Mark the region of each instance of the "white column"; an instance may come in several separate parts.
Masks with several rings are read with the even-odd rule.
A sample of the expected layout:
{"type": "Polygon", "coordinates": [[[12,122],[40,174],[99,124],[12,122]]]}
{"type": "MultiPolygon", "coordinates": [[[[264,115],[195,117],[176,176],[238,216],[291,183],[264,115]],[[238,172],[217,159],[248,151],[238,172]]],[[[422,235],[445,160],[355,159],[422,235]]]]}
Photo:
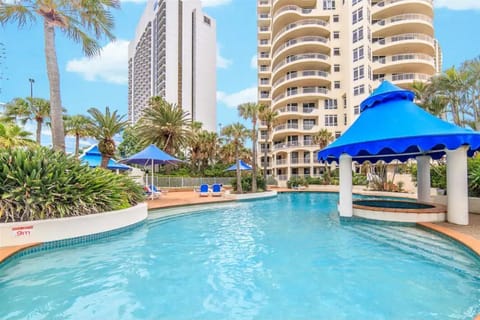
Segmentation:
{"type": "Polygon", "coordinates": [[[347,154],[343,154],[340,156],[339,163],[339,206],[338,208],[340,216],[345,217],[352,217],[353,213],[352,202],[352,157],[347,154]]]}
{"type": "Polygon", "coordinates": [[[419,202],[430,202],[430,163],[431,157],[425,155],[416,157],[417,163],[417,196],[419,202]]]}
{"type": "Polygon", "coordinates": [[[446,150],[447,158],[447,219],[449,222],[461,225],[468,225],[469,216],[468,211],[468,199],[467,154],[466,155],[467,147],[463,146],[455,150],[446,150]]]}

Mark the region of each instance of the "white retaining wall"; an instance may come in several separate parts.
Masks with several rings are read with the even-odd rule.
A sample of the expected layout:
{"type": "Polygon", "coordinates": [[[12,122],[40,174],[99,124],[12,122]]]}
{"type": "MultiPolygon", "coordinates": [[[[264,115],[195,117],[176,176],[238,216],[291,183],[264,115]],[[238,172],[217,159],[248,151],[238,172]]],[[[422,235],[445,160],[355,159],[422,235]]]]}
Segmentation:
{"type": "MultiPolygon", "coordinates": [[[[469,197],[468,199],[469,203],[468,204],[470,213],[480,214],[480,198],[469,197]]],[[[433,203],[445,205],[447,205],[447,196],[443,195],[432,195],[431,198],[433,203]]]]}
{"type": "Polygon", "coordinates": [[[134,207],[120,210],[83,216],[44,220],[0,224],[0,247],[20,245],[31,243],[55,241],[73,238],[105,232],[129,226],[144,220],[148,217],[147,203],[141,203],[134,207]]]}

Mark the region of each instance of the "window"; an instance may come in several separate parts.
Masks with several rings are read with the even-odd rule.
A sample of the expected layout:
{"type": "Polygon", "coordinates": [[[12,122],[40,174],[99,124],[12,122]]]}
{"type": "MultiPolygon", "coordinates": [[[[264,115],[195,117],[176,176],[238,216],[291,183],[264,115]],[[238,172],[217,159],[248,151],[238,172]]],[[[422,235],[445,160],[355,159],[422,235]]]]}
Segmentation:
{"type": "Polygon", "coordinates": [[[208,24],[206,25],[211,25],[211,21],[210,18],[209,18],[206,16],[202,17],[204,18],[204,23],[208,24]]]}
{"type": "Polygon", "coordinates": [[[269,83],[269,78],[261,78],[260,83],[262,85],[268,85],[269,83]]]}
{"type": "Polygon", "coordinates": [[[355,62],[364,58],[364,46],[362,46],[355,48],[353,51],[353,61],[355,62]]]}
{"type": "Polygon", "coordinates": [[[353,43],[357,43],[355,42],[362,40],[364,35],[363,34],[363,26],[358,28],[354,30],[353,31],[353,43]]]}
{"type": "Polygon", "coordinates": [[[365,86],[363,83],[362,85],[356,86],[354,88],[354,94],[355,96],[360,95],[365,93],[365,86]]]}
{"type": "Polygon", "coordinates": [[[339,21],[339,15],[333,15],[333,22],[338,23],[339,21]]]}
{"type": "Polygon", "coordinates": [[[334,88],[336,89],[340,89],[341,85],[341,82],[339,81],[334,81],[334,88]]]}
{"type": "Polygon", "coordinates": [[[333,34],[333,39],[339,39],[340,37],[340,32],[338,31],[334,31],[333,34]]]}
{"type": "Polygon", "coordinates": [[[363,0],[352,0],[352,6],[357,4],[358,3],[359,3],[363,0]]]}
{"type": "Polygon", "coordinates": [[[260,67],[260,71],[268,71],[268,66],[266,65],[261,65],[260,67]]]}
{"type": "Polygon", "coordinates": [[[261,52],[260,54],[260,58],[268,58],[269,57],[269,53],[267,52],[261,52]]]}
{"type": "Polygon", "coordinates": [[[358,9],[354,11],[353,10],[352,17],[352,24],[354,24],[363,20],[363,7],[362,7],[358,9]]]}
{"type": "Polygon", "coordinates": [[[335,137],[336,139],[340,137],[341,135],[341,131],[335,131],[335,137]]]}
{"type": "Polygon", "coordinates": [[[353,79],[354,81],[365,78],[364,77],[364,65],[360,65],[362,66],[355,67],[353,73],[353,79]]]}
{"type": "Polygon", "coordinates": [[[268,45],[268,39],[261,39],[260,42],[261,45],[268,45]]]}
{"type": "Polygon", "coordinates": [[[344,124],[346,127],[347,123],[347,119],[348,121],[347,115],[348,114],[344,113],[344,124]]]}
{"type": "Polygon", "coordinates": [[[261,95],[260,93],[261,98],[265,99],[269,97],[269,91],[261,91],[261,95]]]}
{"type": "Polygon", "coordinates": [[[353,109],[354,109],[354,115],[358,115],[360,113],[360,109],[359,105],[355,105],[353,109]]]}
{"type": "Polygon", "coordinates": [[[298,88],[296,87],[290,87],[288,88],[287,89],[287,96],[295,95],[298,94],[298,88]]]}
{"type": "Polygon", "coordinates": [[[347,107],[347,98],[345,94],[342,96],[343,100],[343,106],[345,110],[347,107]]]}
{"type": "Polygon", "coordinates": [[[328,110],[331,109],[337,109],[337,99],[326,99],[324,102],[324,109],[328,110]]]}
{"type": "Polygon", "coordinates": [[[304,130],[308,130],[312,129],[315,126],[316,122],[315,124],[315,119],[304,119],[303,122],[303,128],[304,130]]]}
{"type": "Polygon", "coordinates": [[[335,10],[335,0],[323,0],[323,10],[335,10]]]}
{"type": "Polygon", "coordinates": [[[311,102],[309,103],[303,103],[303,105],[302,112],[305,113],[309,113],[313,112],[315,108],[316,108],[315,103],[311,102]]]}
{"type": "Polygon", "coordinates": [[[371,66],[368,66],[368,76],[369,80],[372,80],[372,71],[371,66]]]}
{"type": "Polygon", "coordinates": [[[335,64],[334,67],[334,72],[340,72],[340,65],[339,64],[335,64]]]}
{"type": "Polygon", "coordinates": [[[336,56],[340,56],[340,48],[333,48],[333,55],[336,56]]]}
{"type": "Polygon", "coordinates": [[[324,117],[325,122],[325,126],[336,126],[338,125],[337,120],[337,115],[325,115],[325,119],[324,117]]]}

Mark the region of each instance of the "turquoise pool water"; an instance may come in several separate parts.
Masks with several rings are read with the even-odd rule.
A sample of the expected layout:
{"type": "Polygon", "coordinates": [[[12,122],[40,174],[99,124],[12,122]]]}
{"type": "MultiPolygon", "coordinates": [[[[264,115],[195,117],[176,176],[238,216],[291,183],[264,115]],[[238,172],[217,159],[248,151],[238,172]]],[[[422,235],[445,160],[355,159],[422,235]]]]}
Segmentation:
{"type": "Polygon", "coordinates": [[[237,203],[174,218],[150,221],[143,226],[128,232],[80,246],[57,249],[33,254],[5,263],[0,269],[0,319],[470,319],[480,311],[480,259],[450,240],[414,227],[367,224],[359,222],[339,223],[335,208],[338,197],[334,194],[296,193],[279,195],[276,199],[237,203]]]}

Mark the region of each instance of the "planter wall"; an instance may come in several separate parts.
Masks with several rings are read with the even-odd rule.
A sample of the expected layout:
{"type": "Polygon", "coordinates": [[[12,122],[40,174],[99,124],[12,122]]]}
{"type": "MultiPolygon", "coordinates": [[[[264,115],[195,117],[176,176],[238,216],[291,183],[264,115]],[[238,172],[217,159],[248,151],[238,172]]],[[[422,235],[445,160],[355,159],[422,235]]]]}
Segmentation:
{"type": "MultiPolygon", "coordinates": [[[[480,214],[480,198],[469,197],[469,212],[472,213],[480,214]]],[[[433,195],[435,196],[431,196],[432,202],[444,205],[447,205],[447,196],[445,195],[433,195]]]]}
{"type": "Polygon", "coordinates": [[[31,243],[38,243],[68,239],[105,232],[115,230],[135,224],[146,219],[148,212],[146,203],[141,203],[134,207],[120,210],[96,214],[74,217],[55,219],[0,224],[0,247],[20,245],[31,243]]]}

